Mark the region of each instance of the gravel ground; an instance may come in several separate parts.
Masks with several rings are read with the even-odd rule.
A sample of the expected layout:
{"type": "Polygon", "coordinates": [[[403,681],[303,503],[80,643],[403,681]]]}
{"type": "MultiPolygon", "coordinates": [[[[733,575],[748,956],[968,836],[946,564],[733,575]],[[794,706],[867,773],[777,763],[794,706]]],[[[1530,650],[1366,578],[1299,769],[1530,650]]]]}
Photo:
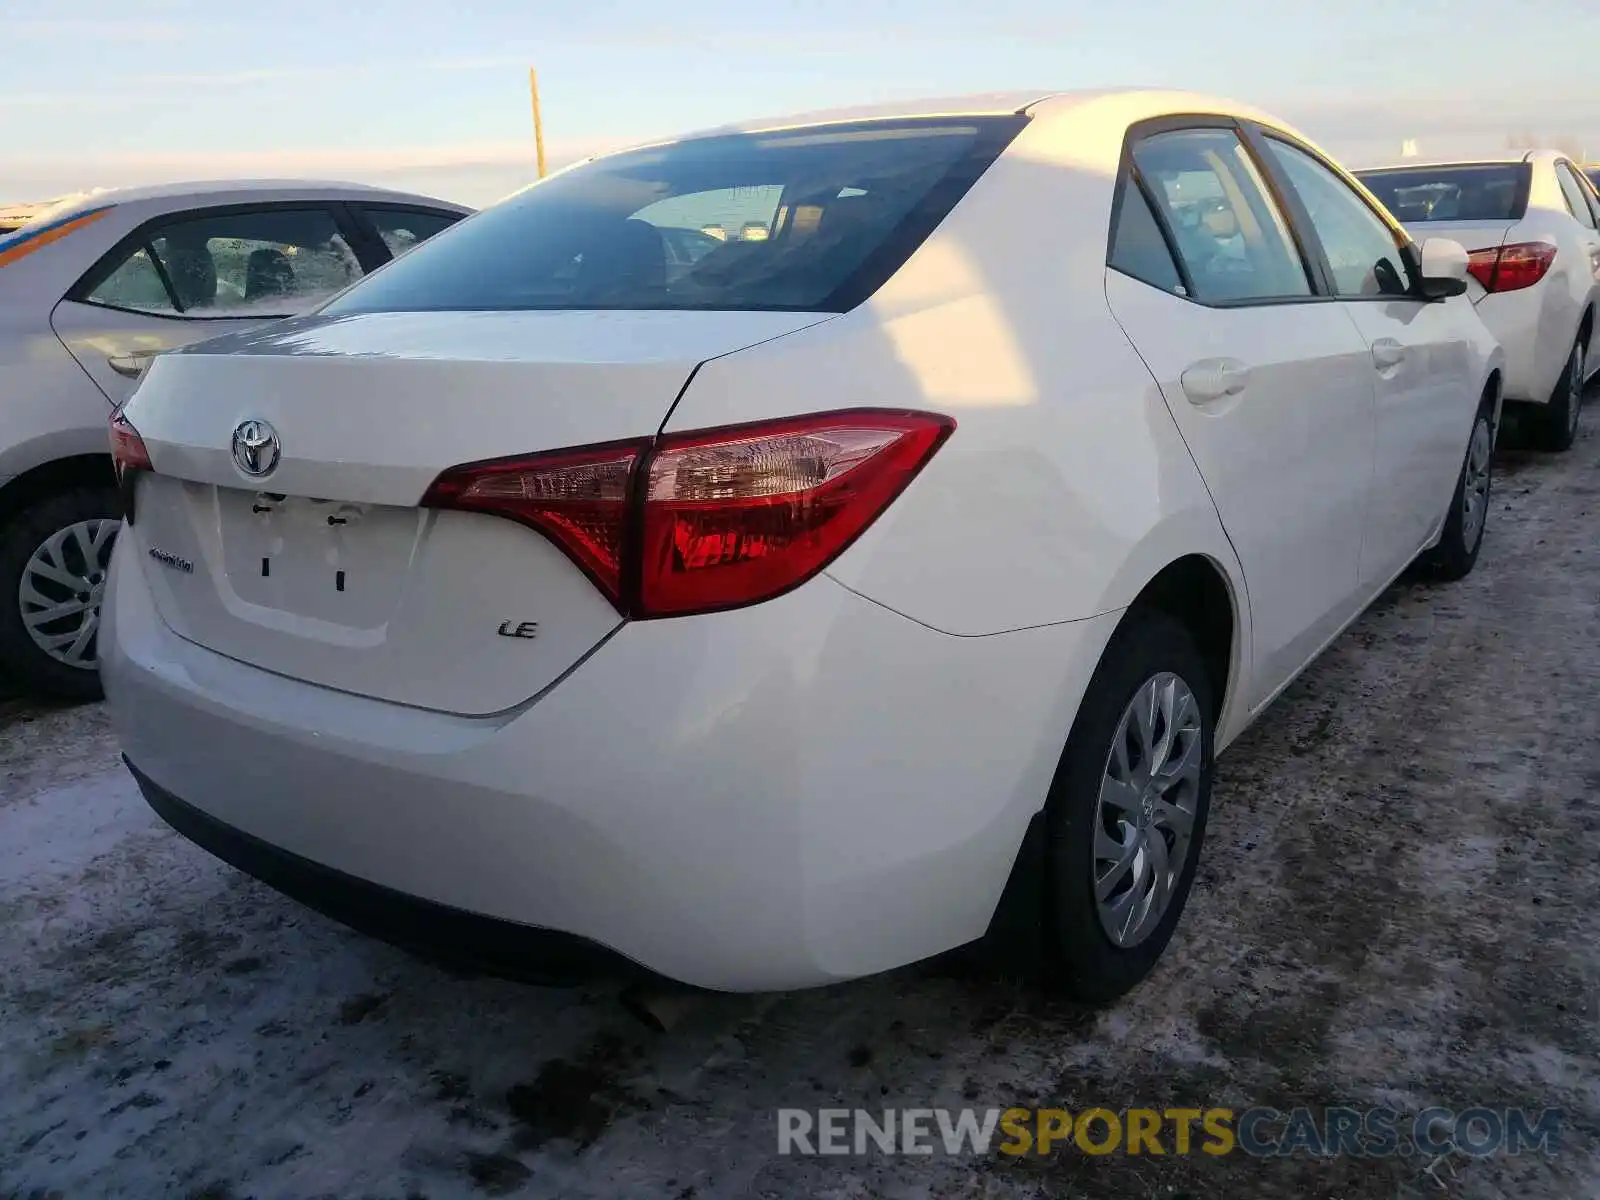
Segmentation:
{"type": "Polygon", "coordinates": [[[1600,1194],[1600,867],[1596,861],[1600,655],[1594,633],[1600,590],[1600,436],[1589,430],[1569,456],[1504,453],[1487,546],[1475,576],[1453,587],[1397,585],[1223,758],[1206,857],[1186,918],[1158,975],[1111,1012],[1080,1014],[1020,989],[922,968],[814,993],[709,999],[666,1035],[629,1018],[608,989],[547,990],[449,974],[322,920],[208,857],[160,825],[121,770],[102,709],[49,710],[0,701],[0,1196],[379,1197],[530,1196],[817,1197],[1593,1197],[1600,1194]],[[1560,1153],[1477,1159],[1140,1156],[795,1158],[776,1155],[777,1107],[1013,1106],[1312,1106],[1564,1108],[1560,1153]]]}

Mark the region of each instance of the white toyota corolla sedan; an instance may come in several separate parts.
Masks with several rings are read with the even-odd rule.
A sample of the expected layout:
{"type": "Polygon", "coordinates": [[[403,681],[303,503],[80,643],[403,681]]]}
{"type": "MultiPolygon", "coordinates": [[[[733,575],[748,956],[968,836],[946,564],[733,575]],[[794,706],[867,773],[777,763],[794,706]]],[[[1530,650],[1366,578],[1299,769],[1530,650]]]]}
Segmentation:
{"type": "Polygon", "coordinates": [[[1133,92],[990,96],[751,123],[599,158],[560,173],[447,231],[303,318],[161,357],[111,428],[130,523],[114,553],[103,676],[126,757],[156,812],[197,843],[311,905],[384,936],[531,975],[610,955],[689,984],[734,991],[815,985],[885,970],[981,939],[1076,997],[1105,1002],[1148,974],[1179,921],[1206,829],[1214,758],[1385,587],[1419,557],[1446,579],[1471,570],[1484,532],[1502,358],[1464,293],[1466,253],[1448,240],[1414,245],[1366,191],[1304,138],[1263,114],[1202,95],[1133,92]]]}
{"type": "Polygon", "coordinates": [[[1554,151],[1541,151],[1499,161],[1433,164],[1411,163],[1359,172],[1362,182],[1417,236],[1437,235],[1459,240],[1469,250],[1469,296],[1506,353],[1504,399],[1534,417],[1540,442],[1549,450],[1569,450],[1577,433],[1585,384],[1600,367],[1600,340],[1593,337],[1596,310],[1600,305],[1600,196],[1570,159],[1554,151]]]}

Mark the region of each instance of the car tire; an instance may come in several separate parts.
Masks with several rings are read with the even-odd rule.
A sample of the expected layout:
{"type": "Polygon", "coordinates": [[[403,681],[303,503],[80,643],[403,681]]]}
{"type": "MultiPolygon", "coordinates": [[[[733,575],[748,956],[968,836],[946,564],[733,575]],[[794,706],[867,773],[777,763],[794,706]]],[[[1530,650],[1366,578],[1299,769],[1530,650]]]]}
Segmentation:
{"type": "Polygon", "coordinates": [[[102,486],[81,486],[41,498],[13,515],[0,529],[0,670],[29,692],[56,699],[79,702],[99,699],[102,694],[97,661],[99,603],[112,545],[121,522],[116,490],[102,486]],[[41,618],[49,602],[83,606],[54,619],[41,618]],[[49,651],[40,641],[70,636],[72,641],[49,651]],[[25,577],[30,583],[31,602],[25,605],[23,592],[25,577]],[[92,626],[81,644],[79,640],[85,622],[92,626]]]}
{"type": "Polygon", "coordinates": [[[1191,635],[1178,621],[1158,611],[1133,611],[1114,634],[1084,696],[1046,803],[1046,983],[1063,998],[1094,1005],[1110,1003],[1136,986],[1153,970],[1183,912],[1203,843],[1211,790],[1215,710],[1208,671],[1191,635]],[[1170,767],[1175,760],[1184,763],[1183,777],[1165,791],[1166,806],[1151,800],[1156,790],[1147,785],[1152,761],[1170,767]],[[1133,706],[1137,703],[1156,713],[1147,735],[1133,706]],[[1187,817],[1188,833],[1184,839],[1174,806],[1187,817]],[[1154,895],[1159,882],[1164,901],[1154,895]]]}
{"type": "Polygon", "coordinates": [[[1486,398],[1475,417],[1468,446],[1452,497],[1450,509],[1438,544],[1424,555],[1420,565],[1430,577],[1447,583],[1462,579],[1474,569],[1485,536],[1492,486],[1492,466],[1494,441],[1492,396],[1486,398]]]}
{"type": "Polygon", "coordinates": [[[1581,410],[1584,381],[1583,370],[1586,359],[1586,338],[1580,334],[1569,354],[1567,363],[1547,405],[1540,426],[1541,448],[1559,453],[1568,450],[1575,441],[1581,410]]]}

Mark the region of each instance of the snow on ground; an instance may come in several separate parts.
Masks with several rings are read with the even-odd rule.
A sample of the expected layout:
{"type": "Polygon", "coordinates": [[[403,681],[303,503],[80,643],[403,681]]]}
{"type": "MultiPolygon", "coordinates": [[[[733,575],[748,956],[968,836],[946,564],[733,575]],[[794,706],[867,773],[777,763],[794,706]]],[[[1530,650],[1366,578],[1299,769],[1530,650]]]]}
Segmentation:
{"type": "Polygon", "coordinates": [[[650,1032],[620,1010],[610,989],[548,990],[450,974],[336,926],[220,864],[164,828],[120,768],[102,709],[52,710],[0,703],[0,1197],[571,1197],[1559,1197],[1600,1196],[1600,864],[1597,859],[1600,712],[1600,438],[1592,428],[1567,457],[1504,454],[1488,544],[1476,575],[1453,588],[1399,584],[1225,757],[1198,889],[1162,970],[1114,1011],[1096,1015],[1060,1008],[1025,990],[916,968],[823,992],[711,999],[668,1035],[650,1032]],[[1333,1160],[1186,1157],[778,1158],[776,1107],[1207,1105],[1563,1106],[1566,1138],[1557,1157],[1333,1160]]]}

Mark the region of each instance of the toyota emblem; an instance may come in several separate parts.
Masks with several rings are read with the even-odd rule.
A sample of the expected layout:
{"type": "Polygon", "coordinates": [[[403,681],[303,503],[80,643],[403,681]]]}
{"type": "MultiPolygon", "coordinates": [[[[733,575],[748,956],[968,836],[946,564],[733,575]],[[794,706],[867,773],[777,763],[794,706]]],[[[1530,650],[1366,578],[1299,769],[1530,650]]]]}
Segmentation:
{"type": "Polygon", "coordinates": [[[281,450],[278,434],[270,424],[263,420],[249,419],[240,423],[232,434],[232,454],[235,464],[243,474],[255,478],[263,477],[271,473],[278,464],[281,450]]]}

